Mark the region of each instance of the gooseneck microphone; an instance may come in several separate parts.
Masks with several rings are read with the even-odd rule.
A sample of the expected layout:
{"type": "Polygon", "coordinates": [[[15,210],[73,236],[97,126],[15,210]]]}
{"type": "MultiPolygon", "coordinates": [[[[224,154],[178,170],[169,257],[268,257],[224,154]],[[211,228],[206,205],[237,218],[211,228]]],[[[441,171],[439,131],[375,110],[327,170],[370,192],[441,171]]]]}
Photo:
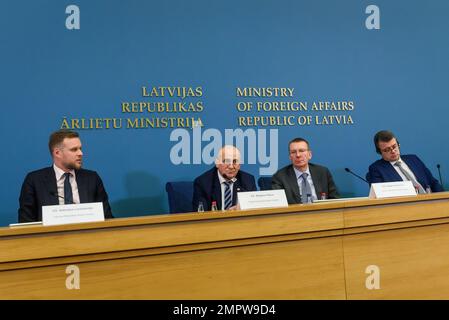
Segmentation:
{"type": "Polygon", "coordinates": [[[369,182],[360,176],[353,172],[348,168],[345,168],[345,171],[355,176],[360,179],[369,184],[369,182]]]}
{"type": "MultiPolygon", "coordinates": [[[[56,197],[60,198],[64,200],[64,204],[65,203],[65,199],[64,197],[59,195],[58,193],[54,192],[50,192],[50,194],[56,197]]],[[[76,204],[72,201],[71,200],[69,204],[76,204]]]]}
{"type": "Polygon", "coordinates": [[[440,164],[437,164],[437,168],[438,170],[440,183],[444,190],[441,174],[440,167],[441,167],[440,164]]]}

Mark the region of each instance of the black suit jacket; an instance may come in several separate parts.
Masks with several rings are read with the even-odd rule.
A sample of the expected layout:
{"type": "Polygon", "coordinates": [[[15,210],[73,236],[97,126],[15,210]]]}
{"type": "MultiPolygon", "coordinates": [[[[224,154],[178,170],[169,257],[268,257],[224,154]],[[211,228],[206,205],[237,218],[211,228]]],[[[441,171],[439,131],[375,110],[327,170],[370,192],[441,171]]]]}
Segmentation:
{"type": "MultiPolygon", "coordinates": [[[[272,189],[284,189],[286,194],[287,200],[289,204],[301,203],[301,199],[300,192],[293,166],[294,165],[288,165],[275,173],[272,179],[272,189]]],[[[318,199],[323,191],[326,193],[329,199],[339,198],[339,194],[330,172],[326,167],[310,163],[309,164],[309,169],[318,199]]]]}
{"type": "MultiPolygon", "coordinates": [[[[49,167],[29,173],[26,177],[23,183],[19,200],[19,206],[18,214],[20,223],[27,222],[42,221],[42,206],[47,205],[59,205],[59,200],[57,190],[57,185],[55,172],[53,167],[49,167]]],[[[103,202],[103,206],[105,218],[113,218],[107,195],[101,179],[95,171],[81,169],[75,171],[80,201],[81,203],[98,202],[103,202]]]]}
{"type": "MultiPolygon", "coordinates": [[[[201,175],[194,180],[194,190],[192,203],[194,212],[198,209],[198,205],[200,201],[202,202],[206,211],[211,210],[212,201],[216,201],[218,209],[221,210],[222,202],[221,187],[218,175],[218,169],[215,167],[201,175]]],[[[236,176],[237,179],[233,185],[233,205],[237,205],[237,192],[250,191],[255,191],[257,190],[254,176],[243,171],[240,170],[236,176]]]]}

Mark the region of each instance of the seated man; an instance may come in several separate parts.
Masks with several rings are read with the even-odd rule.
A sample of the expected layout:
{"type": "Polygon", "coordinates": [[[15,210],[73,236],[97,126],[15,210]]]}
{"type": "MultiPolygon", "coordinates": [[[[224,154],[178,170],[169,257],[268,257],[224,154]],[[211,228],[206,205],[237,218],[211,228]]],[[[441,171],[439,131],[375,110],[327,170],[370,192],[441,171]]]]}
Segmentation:
{"type": "Polygon", "coordinates": [[[113,218],[107,195],[101,179],[96,172],[83,169],[81,169],[83,155],[81,142],[78,133],[67,130],[60,130],[51,134],[49,140],[49,147],[53,162],[52,166],[29,173],[26,177],[23,183],[19,200],[20,207],[18,211],[19,223],[28,222],[42,221],[42,206],[50,205],[97,202],[103,202],[103,206],[105,218],[113,218]]]}
{"type": "Polygon", "coordinates": [[[404,181],[411,180],[419,194],[427,193],[426,189],[430,188],[430,191],[435,192],[443,191],[442,187],[436,179],[432,175],[428,169],[424,164],[417,156],[412,154],[408,155],[400,155],[400,146],[393,133],[389,131],[383,130],[376,133],[374,137],[374,143],[377,153],[383,157],[369,166],[369,171],[366,176],[369,183],[404,181]]]}
{"type": "Polygon", "coordinates": [[[205,172],[194,180],[193,209],[196,211],[200,202],[202,202],[205,211],[211,211],[212,202],[216,201],[218,210],[235,210],[237,207],[237,192],[242,191],[256,191],[255,177],[240,170],[240,153],[238,149],[232,146],[224,146],[220,150],[215,162],[215,167],[205,172]]]}
{"type": "Polygon", "coordinates": [[[329,199],[339,198],[338,191],[329,170],[325,167],[310,163],[308,162],[312,157],[312,152],[307,141],[302,138],[296,138],[289,142],[289,157],[292,164],[285,167],[277,171],[272,178],[272,189],[284,189],[286,194],[287,200],[289,204],[303,203],[307,203],[314,200],[321,199],[322,193],[329,199]]]}

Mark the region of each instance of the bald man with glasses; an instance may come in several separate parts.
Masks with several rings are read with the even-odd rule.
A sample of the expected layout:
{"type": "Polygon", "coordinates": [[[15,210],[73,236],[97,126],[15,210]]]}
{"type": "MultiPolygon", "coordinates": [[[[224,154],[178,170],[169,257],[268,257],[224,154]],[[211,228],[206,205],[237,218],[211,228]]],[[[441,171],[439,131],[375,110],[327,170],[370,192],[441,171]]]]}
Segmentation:
{"type": "Polygon", "coordinates": [[[444,191],[438,180],[433,177],[430,171],[418,157],[414,154],[404,155],[400,155],[400,145],[393,133],[391,131],[383,130],[376,133],[374,137],[374,143],[377,153],[383,157],[370,165],[366,178],[370,184],[373,183],[403,181],[411,181],[419,194],[424,194],[430,192],[439,192],[444,191]]]}
{"type": "Polygon", "coordinates": [[[212,202],[216,202],[218,210],[237,210],[237,193],[247,191],[256,191],[257,189],[254,176],[241,170],[240,171],[241,162],[241,158],[239,150],[235,146],[227,145],[221,148],[215,161],[215,166],[198,177],[194,181],[194,192],[192,202],[193,210],[197,212],[200,201],[202,203],[205,211],[211,211],[212,202]]]}

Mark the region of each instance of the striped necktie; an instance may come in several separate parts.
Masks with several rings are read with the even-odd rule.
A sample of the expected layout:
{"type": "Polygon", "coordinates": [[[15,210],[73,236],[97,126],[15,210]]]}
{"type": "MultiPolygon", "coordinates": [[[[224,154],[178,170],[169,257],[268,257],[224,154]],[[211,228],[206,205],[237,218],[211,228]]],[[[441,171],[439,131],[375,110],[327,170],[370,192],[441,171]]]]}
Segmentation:
{"type": "Polygon", "coordinates": [[[233,182],[231,181],[225,181],[224,184],[225,184],[224,201],[224,209],[227,210],[232,206],[232,197],[231,186],[233,182]]]}

